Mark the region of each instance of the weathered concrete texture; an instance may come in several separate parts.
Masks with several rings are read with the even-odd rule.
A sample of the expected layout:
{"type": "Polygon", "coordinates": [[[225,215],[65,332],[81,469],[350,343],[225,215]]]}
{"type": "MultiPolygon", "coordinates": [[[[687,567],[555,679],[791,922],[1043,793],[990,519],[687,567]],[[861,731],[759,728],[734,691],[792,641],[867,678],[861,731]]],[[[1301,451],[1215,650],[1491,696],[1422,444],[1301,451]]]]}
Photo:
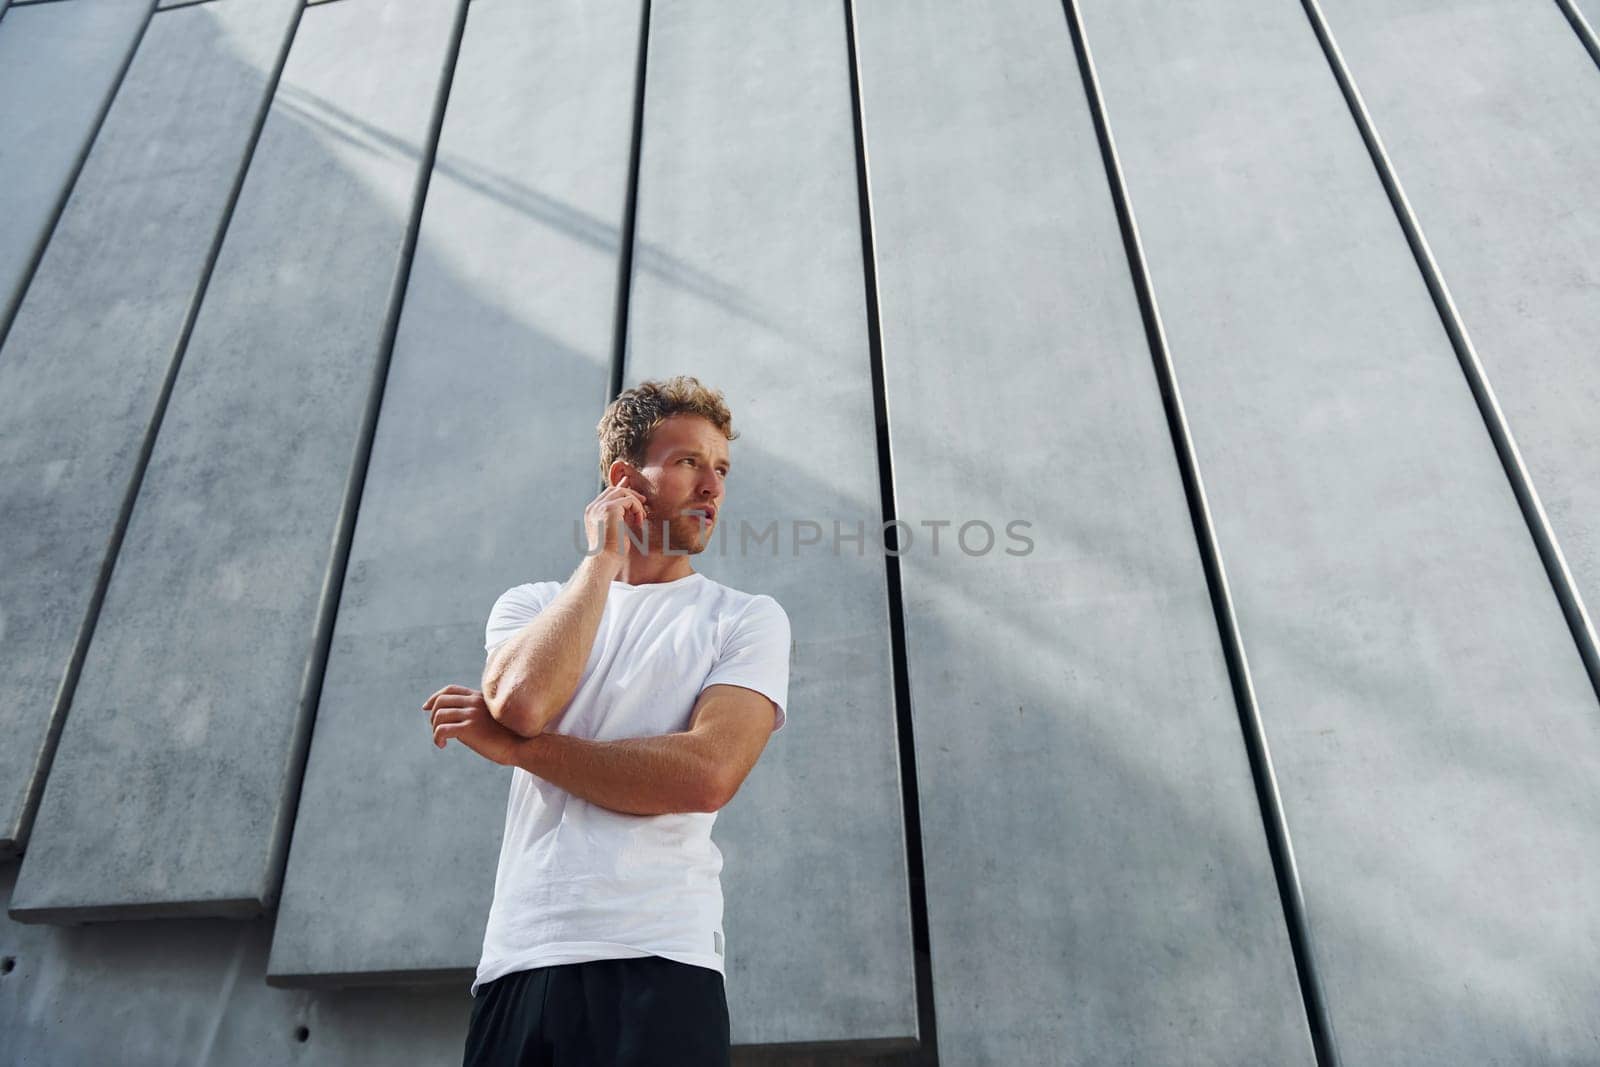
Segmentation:
{"type": "Polygon", "coordinates": [[[46,922],[171,915],[251,916],[274,905],[295,805],[320,663],[316,643],[338,526],[386,329],[419,170],[462,0],[343,0],[304,15],[172,394],[111,580],[17,886],[12,915],[46,922]]]}
{"type": "Polygon", "coordinates": [[[1557,4],[1535,2],[1462,5],[1414,0],[1396,3],[1340,0],[1322,6],[1388,150],[1514,435],[1592,621],[1600,618],[1600,433],[1595,433],[1596,403],[1600,398],[1600,216],[1593,193],[1600,184],[1600,71],[1557,4]]]}
{"type": "Polygon", "coordinates": [[[789,721],[718,822],[729,954],[727,985],[736,1043],[828,1042],[909,1043],[917,1034],[905,833],[900,784],[879,492],[846,29],[841,6],[795,0],[745,10],[706,0],[653,7],[626,365],[628,383],[688,372],[726,393],[740,438],[729,446],[733,467],[717,534],[695,568],[732,587],[773,594],[789,613],[795,644],[789,721]],[[799,547],[793,524],[808,521],[820,526],[820,543],[799,547]],[[776,537],[744,550],[742,528],[757,533],[776,521],[776,537]],[[859,540],[833,551],[834,522],[859,540]]]}
{"type": "Polygon", "coordinates": [[[1600,618],[1600,433],[1594,432],[1600,373],[1595,340],[1600,334],[1600,218],[1593,193],[1600,182],[1600,72],[1557,5],[1536,2],[1463,5],[1415,0],[1394,3],[1339,0],[1322,6],[1386,146],[1516,440],[1592,621],[1600,618]]]}
{"type": "MultiPolygon", "coordinates": [[[[1600,1054],[1600,980],[1591,964],[1600,952],[1600,797],[1600,710],[1459,368],[1416,284],[1380,285],[1386,255],[1398,274],[1408,259],[1385,203],[1366,224],[1336,200],[1335,175],[1374,185],[1352,130],[1324,147],[1313,177],[1284,198],[1299,209],[1208,250],[1209,273],[1172,289],[1200,315],[1228,308],[1225,352],[1192,342],[1197,387],[1238,351],[1251,317],[1285,313],[1267,270],[1235,274],[1217,268],[1269,241],[1296,243],[1316,304],[1282,326],[1272,358],[1190,395],[1202,444],[1212,455],[1224,541],[1241,545],[1234,577],[1247,634],[1273,634],[1277,664],[1251,648],[1313,915],[1322,933],[1341,1042],[1350,1062],[1589,1062],[1600,1054]],[[1298,406],[1300,447],[1342,463],[1301,477],[1269,439],[1243,436],[1298,406]],[[1326,233],[1302,235],[1303,219],[1327,212],[1326,233]],[[1409,324],[1388,307],[1402,295],[1418,307],[1409,324]],[[1238,470],[1231,499],[1219,479],[1238,470]]],[[[1591,610],[1600,597],[1600,437],[1594,433],[1600,225],[1591,201],[1600,171],[1600,76],[1554,4],[1337,3],[1323,6],[1477,347],[1591,610]]],[[[1263,202],[1262,180],[1194,187],[1198,153],[1220,141],[1203,133],[1160,151],[1177,187],[1207,199],[1184,207],[1189,227],[1211,209],[1237,221],[1242,196],[1263,202]]],[[[1316,127],[1260,107],[1239,115],[1229,134],[1279,122],[1297,140],[1316,127]]],[[[1251,100],[1280,99],[1253,86],[1251,100]]]]}
{"type": "Polygon", "coordinates": [[[1591,787],[1600,766],[1600,732],[1589,685],[1497,457],[1403,235],[1307,22],[1292,10],[1242,20],[1203,4],[1093,2],[1086,14],[1225,554],[1290,824],[1339,1042],[1348,1062],[1571,1062],[1595,1051],[1592,1005],[1600,999],[1600,981],[1584,963],[1600,945],[1600,881],[1589,858],[1600,848],[1600,809],[1591,787]]]}
{"type": "MultiPolygon", "coordinates": [[[[68,929],[19,924],[0,916],[0,955],[15,963],[0,979],[0,1030],[4,1062],[39,1067],[78,1067],[85,1064],[154,1067],[186,1062],[227,1067],[321,1064],[353,1065],[446,1064],[460,1062],[472,1003],[463,991],[422,988],[310,992],[271,989],[263,982],[271,920],[171,919],[132,923],[96,924],[68,929]]],[[[8,897],[17,872],[15,863],[0,867],[0,897],[8,897]]]]}
{"type": "Polygon", "coordinates": [[[495,598],[513,584],[568,576],[581,558],[573,529],[595,491],[595,425],[609,389],[623,216],[627,201],[640,9],[638,0],[551,6],[513,0],[476,0],[470,8],[379,418],[316,721],[269,969],[276,983],[377,981],[408,973],[435,972],[465,995],[479,958],[493,887],[510,773],[457,744],[435,750],[422,701],[446,684],[481,686],[484,624],[495,598]]]}
{"type": "Polygon", "coordinates": [[[954,1064],[1089,1063],[1312,1063],[1312,1049],[1249,766],[1159,388],[1061,5],[1053,0],[1012,0],[981,6],[878,2],[857,7],[897,508],[916,536],[901,558],[940,1058],[954,1064]]]}
{"type": "Polygon", "coordinates": [[[218,0],[201,10],[176,12],[149,28],[93,147],[0,355],[0,497],[0,541],[11,564],[0,569],[6,654],[0,661],[0,688],[16,695],[0,712],[7,744],[0,747],[0,851],[13,855],[24,844],[65,713],[60,703],[124,502],[187,316],[200,284],[296,6],[295,0],[218,0]]]}
{"type": "Polygon", "coordinates": [[[47,239],[84,150],[94,136],[101,114],[147,17],[151,0],[75,0],[6,10],[0,25],[0,338],[14,315],[41,247],[47,239]]]}

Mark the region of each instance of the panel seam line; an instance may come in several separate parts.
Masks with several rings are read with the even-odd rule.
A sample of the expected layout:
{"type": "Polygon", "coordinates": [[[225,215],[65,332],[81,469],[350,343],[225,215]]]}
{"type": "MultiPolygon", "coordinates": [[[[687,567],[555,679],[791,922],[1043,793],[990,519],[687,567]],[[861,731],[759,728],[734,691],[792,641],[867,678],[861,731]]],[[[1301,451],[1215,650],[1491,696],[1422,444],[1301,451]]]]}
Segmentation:
{"type": "Polygon", "coordinates": [[[1062,1],[1124,244],[1181,476],[1231,683],[1277,885],[1318,1067],[1338,1067],[1340,1060],[1288,824],[1229,583],[1145,253],[1081,15],[1074,0],[1062,1]]]}
{"type": "Polygon", "coordinates": [[[1302,0],[1302,5],[1343,94],[1416,261],[1471,390],[1543,564],[1597,698],[1600,698],[1600,647],[1595,628],[1506,417],[1439,266],[1368,109],[1317,0],[1302,0]]]}

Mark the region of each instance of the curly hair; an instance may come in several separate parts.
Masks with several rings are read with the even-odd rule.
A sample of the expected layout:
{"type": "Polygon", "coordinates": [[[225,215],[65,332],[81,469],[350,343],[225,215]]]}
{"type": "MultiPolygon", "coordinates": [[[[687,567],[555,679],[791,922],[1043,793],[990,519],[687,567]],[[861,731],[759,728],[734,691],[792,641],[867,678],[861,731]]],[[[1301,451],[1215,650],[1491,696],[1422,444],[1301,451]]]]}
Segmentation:
{"type": "Polygon", "coordinates": [[[611,463],[619,459],[641,468],[645,463],[649,441],[656,427],[672,415],[691,414],[706,417],[730,442],[739,436],[731,427],[731,415],[721,392],[702,385],[695,377],[681,375],[663,380],[649,380],[622,392],[608,405],[597,426],[600,450],[600,480],[605,484],[611,463]]]}

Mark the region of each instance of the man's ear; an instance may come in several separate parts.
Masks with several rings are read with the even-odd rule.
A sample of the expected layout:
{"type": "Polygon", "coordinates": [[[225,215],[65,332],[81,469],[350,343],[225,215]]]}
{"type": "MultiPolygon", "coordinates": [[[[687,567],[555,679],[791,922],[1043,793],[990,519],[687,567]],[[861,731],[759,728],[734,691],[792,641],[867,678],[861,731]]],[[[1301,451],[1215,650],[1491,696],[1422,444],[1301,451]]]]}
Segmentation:
{"type": "Polygon", "coordinates": [[[614,479],[613,484],[618,484],[624,476],[628,479],[629,487],[642,493],[646,493],[647,482],[641,470],[621,459],[613,462],[612,472],[614,479]],[[619,465],[622,469],[618,470],[619,465]]]}

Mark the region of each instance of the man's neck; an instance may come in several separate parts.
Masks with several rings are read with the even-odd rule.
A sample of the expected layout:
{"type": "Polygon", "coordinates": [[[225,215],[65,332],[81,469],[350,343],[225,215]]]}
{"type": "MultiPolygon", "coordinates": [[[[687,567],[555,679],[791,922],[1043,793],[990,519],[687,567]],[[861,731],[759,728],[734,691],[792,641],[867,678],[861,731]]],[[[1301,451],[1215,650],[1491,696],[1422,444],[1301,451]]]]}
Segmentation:
{"type": "Polygon", "coordinates": [[[631,585],[658,584],[677,580],[694,573],[687,555],[658,553],[642,554],[630,550],[621,570],[615,580],[631,585]]]}

